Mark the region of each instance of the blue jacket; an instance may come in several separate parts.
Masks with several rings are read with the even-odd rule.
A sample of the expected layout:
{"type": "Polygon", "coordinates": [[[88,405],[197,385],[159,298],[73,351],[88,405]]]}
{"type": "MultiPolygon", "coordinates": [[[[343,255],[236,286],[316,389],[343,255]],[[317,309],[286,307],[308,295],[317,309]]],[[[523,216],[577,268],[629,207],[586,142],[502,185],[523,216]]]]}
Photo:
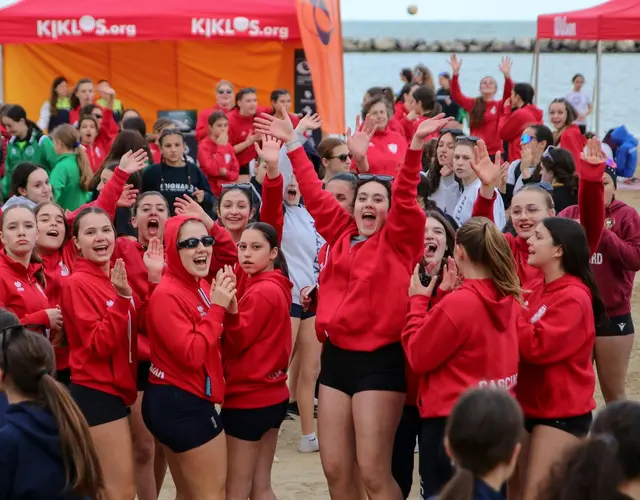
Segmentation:
{"type": "Polygon", "coordinates": [[[632,136],[626,127],[623,125],[612,130],[610,137],[611,141],[616,145],[614,156],[614,160],[617,166],[617,175],[620,177],[629,178],[633,177],[636,167],[638,159],[638,151],[637,153],[638,140],[632,136]]]}
{"type": "Polygon", "coordinates": [[[0,500],[80,500],[85,498],[64,491],[66,482],[66,475],[62,457],[57,425],[51,413],[32,403],[9,404],[5,413],[5,423],[0,429],[0,500]]]}

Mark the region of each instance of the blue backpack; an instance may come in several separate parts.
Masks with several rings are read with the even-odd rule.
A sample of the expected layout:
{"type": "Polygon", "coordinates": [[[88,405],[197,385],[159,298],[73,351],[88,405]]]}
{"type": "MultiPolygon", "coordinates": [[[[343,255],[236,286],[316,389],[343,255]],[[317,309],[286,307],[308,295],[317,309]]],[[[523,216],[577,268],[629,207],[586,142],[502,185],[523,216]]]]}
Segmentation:
{"type": "Polygon", "coordinates": [[[617,166],[617,176],[625,178],[633,178],[638,159],[637,145],[638,147],[638,140],[628,131],[627,127],[623,125],[609,131],[605,137],[604,142],[608,144],[611,148],[614,156],[614,160],[617,166]]]}

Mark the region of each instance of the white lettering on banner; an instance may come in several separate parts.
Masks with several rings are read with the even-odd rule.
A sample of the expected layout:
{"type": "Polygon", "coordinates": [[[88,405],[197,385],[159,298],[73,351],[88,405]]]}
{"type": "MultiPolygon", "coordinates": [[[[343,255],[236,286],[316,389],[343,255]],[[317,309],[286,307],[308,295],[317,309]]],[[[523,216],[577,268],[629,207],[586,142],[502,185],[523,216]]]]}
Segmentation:
{"type": "Polygon", "coordinates": [[[478,387],[483,388],[488,387],[493,389],[498,388],[498,389],[509,390],[513,389],[517,384],[518,374],[514,374],[505,378],[485,380],[479,382],[478,387]]]}
{"type": "Polygon", "coordinates": [[[591,258],[590,263],[590,264],[595,265],[599,265],[603,263],[603,257],[602,253],[594,253],[591,258]]]}
{"type": "Polygon", "coordinates": [[[135,24],[108,24],[106,19],[101,18],[97,19],[89,15],[85,15],[77,19],[55,20],[37,20],[37,36],[44,38],[48,38],[55,39],[67,37],[77,37],[92,34],[96,36],[130,37],[135,37],[137,33],[137,28],[135,24]]]}
{"type": "Polygon", "coordinates": [[[577,27],[575,22],[573,23],[568,22],[566,16],[556,16],[554,19],[554,36],[563,37],[577,37],[577,27]]]}
{"type": "Polygon", "coordinates": [[[289,31],[288,27],[274,26],[268,26],[262,27],[259,20],[251,20],[245,17],[237,17],[232,19],[200,18],[192,18],[191,25],[191,31],[192,35],[203,36],[207,38],[216,37],[234,36],[238,33],[247,33],[250,37],[273,38],[284,40],[288,39],[289,35],[289,31]]]}

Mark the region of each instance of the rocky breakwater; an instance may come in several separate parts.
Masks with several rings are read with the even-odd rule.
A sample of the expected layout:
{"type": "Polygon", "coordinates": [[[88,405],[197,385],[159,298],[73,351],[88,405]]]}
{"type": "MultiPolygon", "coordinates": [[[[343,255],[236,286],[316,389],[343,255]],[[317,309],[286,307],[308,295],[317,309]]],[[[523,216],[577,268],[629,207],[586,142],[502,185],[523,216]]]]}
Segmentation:
{"type": "MultiPolygon", "coordinates": [[[[423,39],[401,39],[385,37],[369,38],[351,38],[345,37],[343,41],[344,52],[426,52],[461,53],[502,53],[533,52],[535,48],[536,38],[523,37],[508,41],[472,39],[456,39],[448,41],[427,41],[423,39]]],[[[560,40],[542,40],[540,44],[540,50],[544,53],[560,52],[565,53],[581,53],[596,52],[596,41],[560,40]]],[[[603,51],[610,53],[631,53],[640,52],[640,41],[623,40],[614,42],[603,42],[603,51]]]]}

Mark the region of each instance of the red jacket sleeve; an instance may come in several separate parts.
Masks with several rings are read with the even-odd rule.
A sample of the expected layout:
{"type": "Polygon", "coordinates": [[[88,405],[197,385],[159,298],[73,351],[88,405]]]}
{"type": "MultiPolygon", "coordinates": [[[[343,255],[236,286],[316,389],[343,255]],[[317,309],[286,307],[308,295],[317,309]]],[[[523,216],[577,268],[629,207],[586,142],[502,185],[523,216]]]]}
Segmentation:
{"type": "Polygon", "coordinates": [[[208,119],[212,112],[212,109],[204,109],[199,113],[196,125],[195,136],[198,142],[208,137],[208,119]]]}
{"type": "Polygon", "coordinates": [[[595,253],[604,229],[605,216],[604,197],[604,185],[602,179],[606,163],[595,166],[580,160],[580,165],[578,172],[579,178],[578,201],[580,213],[580,220],[585,230],[591,254],[595,253]]]}
{"type": "Polygon", "coordinates": [[[450,93],[451,99],[468,112],[472,111],[475,101],[475,99],[467,97],[462,93],[459,81],[459,75],[453,75],[450,88],[450,93]]]}
{"type": "Polygon", "coordinates": [[[178,298],[171,297],[168,301],[168,296],[164,294],[160,296],[154,296],[148,307],[148,321],[155,334],[162,337],[162,342],[173,355],[176,361],[184,366],[195,370],[203,368],[209,356],[217,355],[217,348],[223,332],[223,325],[225,310],[219,305],[212,305],[205,316],[194,326],[189,312],[178,298]]]}
{"type": "Polygon", "coordinates": [[[573,126],[566,129],[562,134],[560,138],[559,146],[567,150],[572,154],[575,163],[576,169],[580,168],[581,157],[587,141],[578,128],[573,126]]]}
{"type": "Polygon", "coordinates": [[[89,203],[82,206],[67,216],[68,223],[71,224],[77,215],[82,209],[93,206],[103,209],[112,220],[115,216],[117,203],[123,193],[125,185],[130,175],[119,168],[115,168],[113,177],[105,185],[102,191],[94,202],[89,203]]]}
{"type": "Polygon", "coordinates": [[[640,271],[640,217],[635,210],[624,215],[626,216],[616,222],[621,228],[621,237],[613,231],[608,228],[603,231],[599,247],[604,255],[622,268],[634,272],[640,271]]]}
{"type": "Polygon", "coordinates": [[[521,355],[524,359],[533,364],[553,364],[568,358],[581,349],[588,339],[588,335],[584,325],[584,312],[579,302],[573,296],[565,296],[560,298],[549,307],[539,320],[532,323],[521,317],[518,324],[519,338],[519,347],[521,355]]]}
{"type": "Polygon", "coordinates": [[[459,330],[447,313],[447,297],[437,305],[428,310],[430,298],[422,295],[417,295],[410,298],[410,308],[405,326],[402,333],[402,341],[408,362],[415,374],[422,375],[433,371],[450,358],[464,343],[468,337],[467,331],[459,330]]]}
{"type": "Polygon", "coordinates": [[[391,205],[385,226],[382,230],[390,243],[397,251],[412,262],[416,259],[416,255],[421,255],[424,242],[424,234],[422,230],[416,232],[416,228],[424,228],[426,223],[426,215],[417,203],[417,187],[420,180],[422,150],[413,150],[409,149],[406,154],[404,163],[400,168],[397,176],[394,181],[391,205]]]}
{"type": "Polygon", "coordinates": [[[502,106],[506,100],[511,98],[511,94],[513,89],[514,89],[514,84],[513,80],[509,78],[505,78],[504,89],[503,88],[502,106]]]}
{"type": "Polygon", "coordinates": [[[338,238],[355,223],[350,215],[329,192],[323,190],[322,183],[316,173],[303,148],[300,147],[288,154],[292,164],[294,173],[298,181],[301,193],[307,208],[314,220],[316,229],[329,245],[334,245],[338,238]]]}
{"type": "Polygon", "coordinates": [[[260,209],[260,221],[272,225],[276,231],[278,237],[278,241],[282,240],[283,227],[284,223],[283,192],[283,177],[280,173],[277,178],[271,179],[265,174],[262,186],[262,203],[260,209]]]}
{"type": "Polygon", "coordinates": [[[49,317],[45,309],[33,313],[27,314],[19,319],[22,325],[43,325],[47,328],[51,328],[49,317]]]}
{"type": "Polygon", "coordinates": [[[128,333],[129,311],[131,304],[130,299],[118,295],[113,305],[103,314],[98,313],[88,299],[91,292],[83,287],[81,283],[74,281],[63,288],[61,296],[61,306],[64,322],[73,326],[85,348],[93,351],[98,358],[109,358],[121,346],[128,333]]]}
{"type": "Polygon", "coordinates": [[[227,313],[225,317],[225,333],[224,340],[225,344],[224,348],[225,352],[232,356],[237,356],[250,347],[258,336],[263,331],[264,327],[271,317],[272,309],[268,296],[258,291],[244,295],[239,306],[239,314],[231,314],[227,313]]]}
{"type": "Polygon", "coordinates": [[[102,109],[103,113],[103,117],[99,133],[104,137],[109,144],[111,144],[119,132],[119,128],[116,122],[114,117],[113,110],[109,108],[103,107],[102,109]]]}
{"type": "Polygon", "coordinates": [[[209,234],[214,237],[215,241],[212,258],[210,266],[210,272],[209,276],[215,277],[215,273],[225,265],[233,266],[237,263],[238,253],[237,246],[226,229],[222,226],[214,223],[213,227],[209,230],[209,234]]]}
{"type": "Polygon", "coordinates": [[[511,141],[518,137],[530,122],[530,119],[527,113],[521,113],[519,109],[512,113],[511,107],[504,109],[499,121],[499,127],[498,131],[501,139],[505,141],[511,141]]]}
{"type": "Polygon", "coordinates": [[[497,195],[494,190],[494,195],[492,199],[488,199],[484,197],[479,193],[474,203],[472,210],[472,217],[484,217],[490,220],[495,223],[494,218],[494,205],[497,195]]]}

